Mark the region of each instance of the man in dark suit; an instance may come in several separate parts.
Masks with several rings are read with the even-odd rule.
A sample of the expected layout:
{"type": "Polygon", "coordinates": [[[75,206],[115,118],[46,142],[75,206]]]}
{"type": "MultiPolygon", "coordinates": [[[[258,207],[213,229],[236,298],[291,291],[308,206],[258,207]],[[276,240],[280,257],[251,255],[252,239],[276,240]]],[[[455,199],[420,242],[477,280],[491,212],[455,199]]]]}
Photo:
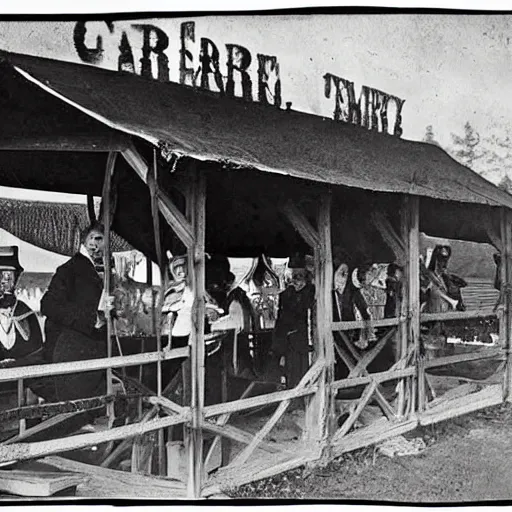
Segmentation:
{"type": "MultiPolygon", "coordinates": [[[[106,320],[104,311],[105,307],[100,304],[103,294],[104,253],[105,249],[104,228],[102,224],[95,222],[84,231],[79,252],[63,265],[58,268],[41,302],[41,313],[47,317],[45,328],[46,337],[45,350],[45,359],[49,362],[62,362],[101,358],[106,356],[106,320]]],[[[93,371],[89,372],[58,376],[54,378],[54,395],[51,399],[66,400],[89,397],[104,394],[106,390],[105,371],[93,371]]]]}
{"type": "Polygon", "coordinates": [[[278,360],[284,356],[285,360],[285,372],[287,387],[292,388],[298,384],[309,368],[310,336],[310,330],[314,321],[315,293],[315,286],[311,284],[307,270],[295,262],[295,268],[291,268],[291,284],[279,296],[279,308],[273,335],[272,356],[278,360]]]}

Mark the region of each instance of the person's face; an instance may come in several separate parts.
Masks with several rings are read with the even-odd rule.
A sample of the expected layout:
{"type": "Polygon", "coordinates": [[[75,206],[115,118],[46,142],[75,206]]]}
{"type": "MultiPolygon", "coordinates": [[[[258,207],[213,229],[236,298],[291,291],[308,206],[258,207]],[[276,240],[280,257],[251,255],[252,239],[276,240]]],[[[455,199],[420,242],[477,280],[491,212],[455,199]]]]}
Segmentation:
{"type": "Polygon", "coordinates": [[[92,259],[97,260],[103,258],[105,249],[105,244],[104,235],[97,231],[93,231],[88,234],[85,240],[84,245],[88,253],[92,259]]]}
{"type": "Polygon", "coordinates": [[[14,292],[15,282],[15,272],[12,270],[2,270],[0,273],[0,291],[2,295],[8,293],[6,294],[11,294],[14,292]]]}
{"type": "Polygon", "coordinates": [[[172,271],[173,277],[174,275],[175,280],[180,282],[186,279],[187,272],[185,266],[183,265],[179,265],[175,267],[174,267],[172,271]]]}
{"type": "Polygon", "coordinates": [[[306,275],[305,271],[299,270],[294,270],[296,271],[292,271],[291,278],[291,286],[297,291],[299,291],[305,287],[307,283],[306,279],[306,275]]]}

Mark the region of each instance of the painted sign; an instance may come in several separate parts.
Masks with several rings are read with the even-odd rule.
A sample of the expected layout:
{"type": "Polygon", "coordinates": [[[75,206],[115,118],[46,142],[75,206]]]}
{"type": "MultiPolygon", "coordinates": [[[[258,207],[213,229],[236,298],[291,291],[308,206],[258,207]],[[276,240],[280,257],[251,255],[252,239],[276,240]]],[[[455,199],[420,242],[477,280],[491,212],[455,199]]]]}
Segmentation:
{"type": "MultiPolygon", "coordinates": [[[[276,56],[257,53],[255,59],[249,49],[238,44],[225,44],[222,49],[211,39],[202,36],[198,41],[199,55],[193,53],[196,46],[196,26],[194,20],[180,23],[179,72],[179,83],[218,92],[229,97],[241,97],[248,101],[256,101],[280,108],[282,104],[280,66],[276,56]],[[257,66],[257,85],[253,84],[252,73],[257,66]]],[[[117,42],[117,70],[135,73],[162,81],[170,81],[170,36],[161,28],[151,23],[131,23],[129,32],[126,27],[118,30],[114,22],[105,21],[101,32],[94,23],[95,34],[88,33],[87,21],[80,21],[75,24],[73,38],[76,51],[82,62],[100,66],[105,58],[104,38],[114,38],[117,42]],[[135,52],[133,40],[137,40],[142,47],[135,52]],[[143,55],[136,63],[135,53],[143,55]],[[91,37],[95,35],[95,45],[91,46],[91,37]],[[130,30],[137,34],[137,39],[129,34],[130,30]]],[[[405,101],[395,96],[364,85],[357,101],[353,82],[327,72],[324,76],[325,98],[330,99],[334,89],[334,120],[359,125],[371,130],[390,134],[400,137],[402,133],[402,109],[405,101]]]]}

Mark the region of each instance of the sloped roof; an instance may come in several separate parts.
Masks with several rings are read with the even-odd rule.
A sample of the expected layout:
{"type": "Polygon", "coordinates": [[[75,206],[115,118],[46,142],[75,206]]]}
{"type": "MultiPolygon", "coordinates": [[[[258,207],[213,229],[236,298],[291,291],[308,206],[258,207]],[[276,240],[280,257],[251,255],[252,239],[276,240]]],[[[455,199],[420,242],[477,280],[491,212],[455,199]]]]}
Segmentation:
{"type": "Polygon", "coordinates": [[[219,161],[233,168],[239,167],[287,175],[307,180],[383,192],[403,193],[460,202],[512,207],[512,197],[456,161],[436,146],[399,139],[388,135],[371,132],[363,128],[300,112],[286,111],[263,105],[230,98],[169,82],[164,83],[130,74],[36,57],[0,52],[1,58],[25,78],[112,128],[140,137],[155,145],[164,143],[174,152],[202,160],[219,161]]]}

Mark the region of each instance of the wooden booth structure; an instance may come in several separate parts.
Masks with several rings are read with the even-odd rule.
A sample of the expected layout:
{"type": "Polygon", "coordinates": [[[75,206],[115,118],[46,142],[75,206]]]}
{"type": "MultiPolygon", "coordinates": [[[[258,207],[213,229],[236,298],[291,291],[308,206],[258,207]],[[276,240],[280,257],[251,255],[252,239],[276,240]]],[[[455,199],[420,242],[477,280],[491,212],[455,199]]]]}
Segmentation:
{"type": "MultiPolygon", "coordinates": [[[[120,443],[154,434],[161,476],[138,476],[149,496],[199,498],[309,463],[322,463],[344,452],[369,445],[428,424],[510,399],[511,361],[511,318],[509,284],[512,268],[511,197],[455,161],[438,147],[409,141],[311,115],[228,98],[172,83],[162,83],[123,73],[28,56],[1,53],[0,110],[4,121],[0,144],[0,185],[103,196],[108,239],[110,229],[164,268],[163,254],[188,254],[194,298],[193,331],[188,347],[161,351],[160,336],[153,352],[120,356],[113,355],[111,340],[107,359],[0,369],[0,382],[83,371],[115,369],[184,358],[184,387],[180,403],[162,389],[160,370],[153,396],[145,397],[145,413],[136,421],[95,432],[41,441],[23,441],[23,435],[0,445],[0,463],[41,458],[102,443],[120,443]],[[297,250],[314,255],[316,306],[314,310],[311,366],[296,388],[258,391],[259,382],[247,382],[245,392],[219,399],[211,390],[205,334],[205,252],[235,257],[273,256],[286,257],[297,250]],[[494,309],[421,313],[419,234],[493,244],[502,254],[500,305],[494,309]],[[354,261],[395,262],[403,268],[401,299],[396,316],[372,321],[378,340],[366,350],[356,349],[351,336],[367,326],[363,321],[333,322],[333,265],[342,255],[354,261]],[[491,318],[499,320],[499,342],[491,347],[428,358],[422,343],[422,324],[491,318]],[[164,479],[163,430],[184,424],[187,481],[164,479]],[[496,361],[495,373],[477,382],[472,376],[447,375],[453,385],[439,393],[435,381],[444,375],[434,370],[482,360],[496,361]],[[222,461],[210,470],[215,446],[222,444],[222,461]],[[385,367],[376,363],[392,346],[393,361],[385,367]],[[288,409],[298,399],[305,404],[302,414],[288,409]],[[345,368],[342,379],[335,376],[340,364],[345,368]]],[[[114,481],[116,472],[103,463],[97,474],[114,481]]],[[[141,497],[141,487],[122,473],[141,497]]]]}

